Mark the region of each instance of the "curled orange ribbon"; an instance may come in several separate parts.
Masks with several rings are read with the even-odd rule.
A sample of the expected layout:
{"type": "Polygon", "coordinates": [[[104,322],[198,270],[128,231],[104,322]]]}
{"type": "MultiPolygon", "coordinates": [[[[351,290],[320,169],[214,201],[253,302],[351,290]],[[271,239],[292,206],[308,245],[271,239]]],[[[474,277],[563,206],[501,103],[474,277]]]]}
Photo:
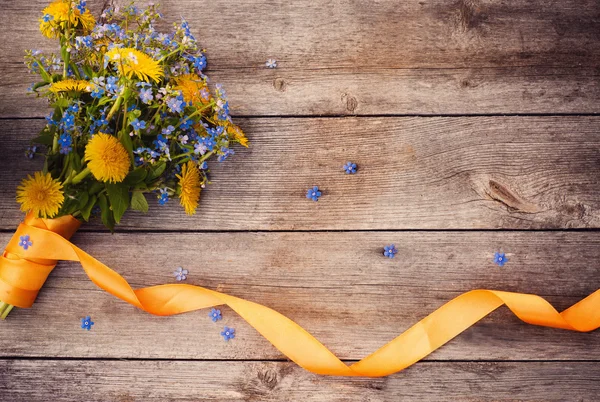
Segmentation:
{"type": "Polygon", "coordinates": [[[585,332],[597,329],[600,325],[600,289],[559,314],[545,299],[535,295],[489,290],[474,290],[463,294],[448,302],[384,346],[358,362],[348,366],[309,333],[293,321],[268,307],[232,296],[197,286],[182,284],[172,284],[155,286],[134,290],[123,277],[65,239],[76,230],[79,224],[75,218],[64,217],[57,220],[35,219],[28,217],[25,223],[21,224],[7,246],[4,256],[0,261],[0,300],[21,307],[29,307],[37,293],[51,269],[50,265],[57,260],[79,261],[87,275],[96,285],[117,297],[147,312],[160,316],[172,315],[220,305],[228,305],[287,357],[303,368],[314,373],[326,375],[381,377],[398,372],[422,359],[499,307],[505,305],[521,320],[530,324],[585,332]],[[29,234],[33,245],[26,250],[19,246],[19,236],[29,234]],[[5,265],[21,257],[19,264],[5,265]]]}

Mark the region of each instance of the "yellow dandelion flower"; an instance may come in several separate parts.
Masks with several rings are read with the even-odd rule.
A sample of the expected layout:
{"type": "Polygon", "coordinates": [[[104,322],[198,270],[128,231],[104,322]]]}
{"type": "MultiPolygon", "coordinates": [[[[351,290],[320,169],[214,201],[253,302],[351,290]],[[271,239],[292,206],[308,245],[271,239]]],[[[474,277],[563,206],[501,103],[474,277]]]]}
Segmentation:
{"type": "Polygon", "coordinates": [[[103,182],[110,182],[115,183],[122,182],[128,174],[130,166],[130,159],[127,151],[117,138],[108,134],[100,133],[93,136],[86,146],[84,159],[88,162],[88,167],[96,179],[103,182]]]}
{"type": "Polygon", "coordinates": [[[179,180],[180,200],[180,204],[184,207],[185,211],[188,215],[193,215],[195,212],[199,202],[201,187],[199,170],[195,163],[189,160],[186,165],[182,165],[181,175],[176,175],[179,180]]]}
{"type": "Polygon", "coordinates": [[[51,38],[55,38],[59,37],[61,29],[65,28],[66,22],[77,28],[82,29],[85,36],[93,30],[96,22],[94,17],[88,9],[83,14],[76,8],[71,8],[71,0],[55,0],[42,11],[44,18],[40,19],[40,30],[44,36],[51,38]]]}
{"type": "Polygon", "coordinates": [[[236,141],[241,145],[247,148],[248,146],[249,141],[248,139],[243,132],[240,127],[232,123],[228,122],[226,128],[226,130],[229,136],[236,141]]]}
{"type": "Polygon", "coordinates": [[[210,93],[208,92],[208,88],[205,81],[195,74],[186,74],[175,78],[176,84],[174,89],[181,91],[185,101],[188,102],[207,104],[210,99],[210,93]]]}
{"type": "Polygon", "coordinates": [[[105,54],[108,60],[116,64],[121,74],[130,78],[134,75],[141,80],[147,81],[151,79],[157,82],[164,76],[163,70],[159,63],[146,54],[134,48],[114,48],[105,54]]]}
{"type": "Polygon", "coordinates": [[[91,92],[92,88],[92,84],[85,80],[66,79],[50,84],[49,90],[54,93],[65,92],[71,92],[69,91],[78,92],[91,92]]]}
{"type": "Polygon", "coordinates": [[[24,212],[32,211],[35,216],[43,218],[52,218],[57,214],[64,201],[64,196],[62,190],[62,184],[57,180],[52,178],[50,173],[35,172],[33,178],[30,174],[21,184],[17,189],[17,202],[21,204],[20,210],[24,212]]]}

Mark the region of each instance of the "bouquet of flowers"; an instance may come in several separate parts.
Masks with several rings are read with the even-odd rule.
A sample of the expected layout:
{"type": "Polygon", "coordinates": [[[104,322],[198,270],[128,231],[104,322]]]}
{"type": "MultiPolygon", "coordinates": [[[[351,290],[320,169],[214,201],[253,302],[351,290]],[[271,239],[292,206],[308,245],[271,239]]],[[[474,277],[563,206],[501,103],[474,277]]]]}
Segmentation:
{"type": "MultiPolygon", "coordinates": [[[[201,189],[208,183],[208,162],[212,159],[222,162],[235,153],[231,148],[236,142],[247,147],[248,141],[241,129],[232,122],[225,92],[218,83],[211,92],[207,76],[203,74],[207,60],[185,20],[175,25],[172,33],[160,33],[154,28],[161,15],[154,4],[143,10],[132,4],[123,8],[108,8],[97,20],[86,7],[86,1],[55,0],[41,12],[40,29],[43,36],[60,41],[59,54],[43,54],[37,51],[27,51],[25,64],[40,80],[31,86],[31,92],[47,98],[52,111],[46,118],[47,123],[26,153],[30,158],[44,149],[44,169],[23,180],[17,191],[17,200],[23,211],[28,213],[25,223],[32,226],[44,226],[52,231],[53,221],[65,223],[56,230],[67,239],[75,232],[79,224],[97,213],[111,231],[128,209],[146,212],[149,208],[145,194],[153,193],[161,206],[176,196],[187,214],[194,214],[198,206],[201,189]]],[[[0,289],[0,316],[4,319],[12,308],[15,291],[4,285],[6,275],[0,289]]],[[[19,259],[6,253],[2,257],[6,266],[19,259]]],[[[26,250],[31,244],[31,240],[23,235],[19,242],[26,250]]],[[[40,262],[52,269],[54,260],[40,262]]]]}

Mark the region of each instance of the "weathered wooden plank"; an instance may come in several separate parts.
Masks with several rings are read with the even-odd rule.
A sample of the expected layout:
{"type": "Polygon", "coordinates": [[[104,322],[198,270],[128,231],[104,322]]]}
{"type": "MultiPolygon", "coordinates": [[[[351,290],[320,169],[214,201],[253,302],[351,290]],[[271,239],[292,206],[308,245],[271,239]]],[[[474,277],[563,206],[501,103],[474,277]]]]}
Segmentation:
{"type": "MultiPolygon", "coordinates": [[[[118,234],[80,233],[74,238],[75,243],[118,271],[136,287],[176,282],[171,274],[178,265],[190,270],[187,282],[218,290],[266,305],[295,320],[343,359],[357,360],[369,354],[460,293],[477,288],[487,288],[540,294],[562,310],[598,289],[597,273],[600,267],[600,233],[566,232],[393,232],[303,233],[284,233],[118,234]],[[509,261],[502,269],[492,263],[493,253],[498,250],[506,251],[509,261]],[[395,242],[400,253],[392,260],[381,255],[383,245],[395,242]]],[[[33,308],[13,311],[7,321],[0,323],[1,356],[44,356],[110,358],[260,359],[279,359],[283,356],[231,310],[223,308],[223,320],[213,324],[207,310],[171,317],[154,317],[135,308],[94,287],[77,264],[62,262],[49,279],[33,308]],[[225,343],[219,335],[224,325],[236,328],[236,339],[225,343]],[[79,319],[89,314],[96,323],[90,332],[81,329],[79,319]]],[[[579,333],[532,326],[522,323],[505,309],[500,309],[433,354],[430,358],[442,360],[464,359],[487,360],[600,359],[600,333],[579,333]]],[[[9,234],[1,234],[0,244],[6,244],[9,234]]]]}
{"type": "MultiPolygon", "coordinates": [[[[596,1],[522,0],[510,2],[461,0],[452,2],[442,0],[399,2],[393,0],[321,2],[302,0],[296,2],[248,0],[230,6],[208,1],[168,0],[161,3],[168,22],[178,21],[181,15],[187,19],[209,54],[209,75],[226,86],[236,114],[251,115],[366,114],[577,113],[600,113],[598,71],[600,64],[600,7],[596,1]],[[279,59],[279,69],[266,70],[263,63],[269,58],[279,59]]],[[[54,45],[41,37],[37,30],[40,13],[47,0],[5,3],[0,18],[0,36],[11,39],[1,42],[0,87],[3,98],[0,117],[28,117],[44,115],[42,104],[26,97],[25,92],[31,80],[21,62],[24,48],[52,49],[54,45]]],[[[88,1],[98,13],[104,2],[88,1]]]]}
{"type": "MultiPolygon", "coordinates": [[[[600,227],[600,198],[597,173],[600,163],[600,117],[562,117],[371,118],[241,119],[240,123],[251,139],[251,149],[237,148],[235,156],[223,164],[213,163],[212,184],[203,193],[198,214],[190,219],[174,199],[164,208],[152,197],[150,215],[127,213],[120,228],[128,230],[145,229],[194,230],[394,229],[417,228],[549,228],[600,227]],[[305,191],[314,185],[319,185],[324,194],[317,203],[305,199],[305,191]],[[357,175],[345,175],[341,167],[349,159],[360,165],[357,175]]],[[[9,120],[0,127],[4,159],[0,160],[0,179],[4,190],[0,196],[0,228],[13,229],[22,217],[14,198],[16,187],[24,175],[42,167],[41,157],[30,161],[22,155],[27,143],[45,123],[41,120],[9,120]]]]}
{"type": "Polygon", "coordinates": [[[390,377],[372,379],[317,376],[306,372],[291,363],[277,362],[139,361],[88,361],[0,360],[0,391],[7,400],[18,402],[47,401],[50,396],[53,401],[70,401],[77,400],[110,402],[157,401],[282,401],[385,401],[407,399],[421,401],[509,401],[522,400],[533,401],[596,400],[600,390],[600,366],[596,363],[569,362],[489,363],[451,363],[437,362],[419,364],[399,374],[390,377]]]}

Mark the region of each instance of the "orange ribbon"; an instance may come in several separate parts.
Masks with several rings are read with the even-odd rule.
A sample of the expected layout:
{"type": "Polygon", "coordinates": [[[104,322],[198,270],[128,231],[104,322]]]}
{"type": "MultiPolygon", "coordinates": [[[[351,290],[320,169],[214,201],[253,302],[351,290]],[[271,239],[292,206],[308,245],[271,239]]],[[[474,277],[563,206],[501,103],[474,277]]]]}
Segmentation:
{"type": "Polygon", "coordinates": [[[474,290],[463,294],[448,302],[412,327],[367,357],[349,366],[344,363],[309,333],[293,321],[279,313],[259,304],[197,286],[182,284],[172,284],[155,286],[134,290],[123,277],[65,239],[77,229],[79,224],[75,218],[68,217],[52,220],[28,218],[21,224],[7,246],[4,256],[0,261],[0,300],[21,307],[29,306],[57,260],[79,261],[87,275],[96,285],[117,297],[143,310],[156,315],[167,316],[220,305],[228,305],[287,357],[305,369],[318,374],[331,375],[380,377],[400,371],[425,357],[499,307],[505,305],[521,320],[531,324],[584,332],[595,330],[600,326],[600,289],[559,314],[545,299],[535,295],[489,290],[474,290]],[[33,244],[26,251],[19,246],[19,237],[28,234],[33,244]]]}

